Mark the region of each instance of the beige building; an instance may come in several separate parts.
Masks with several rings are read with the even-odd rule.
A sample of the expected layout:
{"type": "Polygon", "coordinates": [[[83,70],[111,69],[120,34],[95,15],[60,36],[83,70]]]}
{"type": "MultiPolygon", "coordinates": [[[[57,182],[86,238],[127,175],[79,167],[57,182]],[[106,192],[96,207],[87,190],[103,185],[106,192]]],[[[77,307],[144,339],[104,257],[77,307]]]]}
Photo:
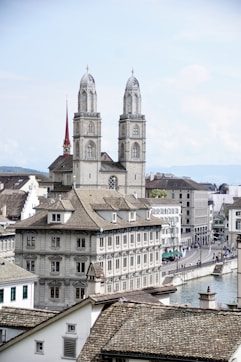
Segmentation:
{"type": "Polygon", "coordinates": [[[115,162],[106,152],[102,152],[101,147],[101,117],[97,107],[97,95],[95,81],[93,77],[87,70],[80,82],[80,86],[78,96],[78,108],[73,120],[73,154],[70,154],[70,142],[68,134],[68,122],[66,125],[66,130],[63,148],[63,155],[58,157],[49,167],[49,173],[51,181],[58,185],[71,186],[84,189],[104,189],[104,188],[117,190],[123,194],[131,194],[135,193],[139,197],[145,197],[145,175],[146,153],[146,124],[145,117],[141,112],[141,96],[139,82],[133,75],[128,79],[124,93],[123,106],[123,112],[119,119],[118,134],[118,160],[115,162]]]}
{"type": "Polygon", "coordinates": [[[16,240],[15,259],[17,264],[39,276],[39,280],[35,288],[35,307],[54,309],[62,309],[91,294],[98,293],[109,293],[139,289],[152,286],[158,286],[162,284],[161,264],[162,260],[162,239],[161,230],[163,221],[151,215],[150,208],[144,201],[132,196],[125,197],[114,190],[94,190],[73,189],[58,200],[53,199],[51,204],[41,209],[32,217],[16,224],[16,240]]]}
{"type": "Polygon", "coordinates": [[[208,189],[204,186],[188,178],[180,178],[172,175],[166,176],[163,174],[157,173],[155,176],[147,178],[146,183],[146,196],[150,197],[152,190],[159,189],[167,191],[167,198],[180,202],[181,208],[181,236],[183,245],[192,246],[197,245],[201,246],[210,243],[211,228],[210,227],[210,209],[208,199],[208,189]]]}

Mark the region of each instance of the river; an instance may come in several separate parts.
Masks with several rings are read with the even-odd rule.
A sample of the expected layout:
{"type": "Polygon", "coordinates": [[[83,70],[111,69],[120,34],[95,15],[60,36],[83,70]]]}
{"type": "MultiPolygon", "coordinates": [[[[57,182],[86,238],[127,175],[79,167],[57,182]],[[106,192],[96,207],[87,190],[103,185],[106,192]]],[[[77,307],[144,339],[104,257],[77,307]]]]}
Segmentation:
{"type": "Polygon", "coordinates": [[[216,301],[217,307],[227,308],[227,304],[232,303],[237,303],[237,270],[235,270],[231,273],[220,276],[209,276],[191,280],[185,284],[177,287],[177,292],[170,295],[170,304],[186,304],[190,305],[194,307],[199,307],[200,303],[199,298],[199,292],[206,292],[209,285],[210,291],[216,293],[216,301]]]}

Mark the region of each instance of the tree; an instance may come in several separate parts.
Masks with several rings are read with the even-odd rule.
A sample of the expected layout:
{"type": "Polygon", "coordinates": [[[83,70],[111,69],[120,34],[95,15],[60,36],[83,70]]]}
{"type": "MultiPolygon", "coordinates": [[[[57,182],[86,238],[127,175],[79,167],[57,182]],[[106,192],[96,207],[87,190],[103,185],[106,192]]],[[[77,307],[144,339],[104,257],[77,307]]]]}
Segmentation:
{"type": "Polygon", "coordinates": [[[167,196],[167,192],[168,191],[159,189],[156,189],[152,190],[150,195],[152,199],[153,198],[166,198],[167,196]]]}

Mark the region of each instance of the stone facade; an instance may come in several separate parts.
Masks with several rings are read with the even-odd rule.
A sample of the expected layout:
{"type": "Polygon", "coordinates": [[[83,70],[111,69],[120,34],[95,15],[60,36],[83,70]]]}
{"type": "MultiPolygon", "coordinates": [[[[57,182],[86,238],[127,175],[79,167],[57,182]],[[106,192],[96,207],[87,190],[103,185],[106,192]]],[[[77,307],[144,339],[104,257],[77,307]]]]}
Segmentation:
{"type": "Polygon", "coordinates": [[[74,189],[58,200],[54,200],[49,206],[38,211],[33,217],[16,224],[16,242],[15,257],[16,263],[24,268],[37,274],[40,277],[35,289],[35,307],[47,307],[55,310],[64,308],[93,293],[109,293],[139,289],[152,286],[158,286],[162,284],[161,266],[162,246],[161,230],[163,221],[151,215],[150,208],[145,202],[131,195],[126,197],[114,190],[92,190],[74,189]]]}
{"type": "Polygon", "coordinates": [[[124,93],[123,108],[123,113],[120,117],[118,131],[118,159],[115,163],[110,156],[101,151],[101,116],[97,108],[97,95],[95,81],[93,77],[87,70],[80,82],[80,86],[78,96],[78,111],[74,114],[73,127],[73,155],[66,155],[60,156],[53,162],[49,168],[50,179],[54,182],[61,183],[67,186],[71,186],[88,189],[114,189],[125,195],[134,193],[140,197],[145,197],[145,175],[146,153],[146,125],[145,116],[141,114],[141,98],[139,82],[133,75],[128,79],[124,93]]]}

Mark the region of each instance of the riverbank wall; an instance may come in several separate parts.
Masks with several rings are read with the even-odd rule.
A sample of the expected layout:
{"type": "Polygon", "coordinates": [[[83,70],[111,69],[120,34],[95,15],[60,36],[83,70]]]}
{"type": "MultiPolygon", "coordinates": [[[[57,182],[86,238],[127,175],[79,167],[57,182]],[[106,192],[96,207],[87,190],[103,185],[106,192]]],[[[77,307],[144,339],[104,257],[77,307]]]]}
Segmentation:
{"type": "Polygon", "coordinates": [[[163,285],[170,284],[176,286],[184,284],[191,280],[215,274],[215,268],[218,264],[223,266],[220,275],[234,272],[237,268],[237,258],[234,259],[226,260],[222,263],[212,263],[204,264],[204,265],[193,268],[184,268],[177,270],[176,270],[172,273],[170,273],[166,276],[163,279],[163,285]]]}

